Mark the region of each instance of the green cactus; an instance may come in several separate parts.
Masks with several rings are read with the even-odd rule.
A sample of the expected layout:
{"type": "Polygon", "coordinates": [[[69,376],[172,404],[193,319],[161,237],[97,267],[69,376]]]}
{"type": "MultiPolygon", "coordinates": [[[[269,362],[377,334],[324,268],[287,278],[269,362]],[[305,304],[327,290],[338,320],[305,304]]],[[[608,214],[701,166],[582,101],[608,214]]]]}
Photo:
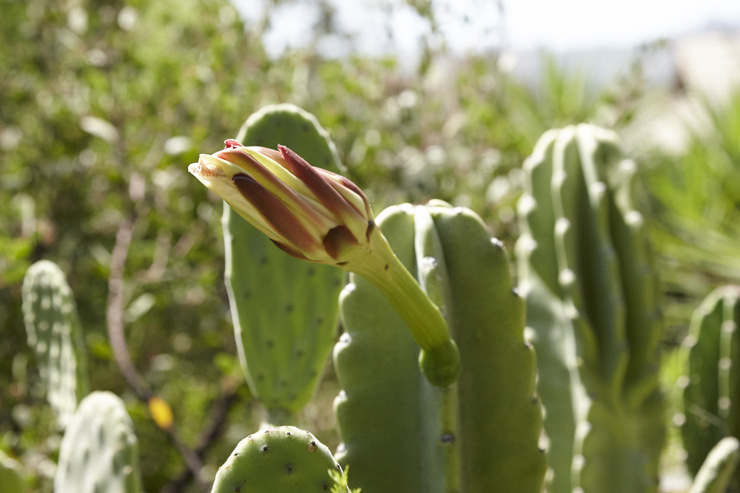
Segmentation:
{"type": "Polygon", "coordinates": [[[86,358],[80,325],[72,292],[68,285],[64,274],[57,265],[49,261],[39,261],[30,267],[25,276],[22,290],[23,294],[23,310],[29,345],[34,349],[42,381],[45,385],[48,400],[54,411],[60,428],[65,428],[76,408],[78,401],[88,393],[88,380],[86,366],[86,358]]]}
{"type": "MultiPolygon", "coordinates": [[[[224,202],[223,228],[226,247],[226,279],[240,360],[252,391],[268,409],[267,423],[284,424],[291,421],[291,415],[305,406],[313,394],[336,337],[338,317],[337,299],[343,283],[343,272],[330,266],[311,264],[287,255],[276,247],[267,237],[236,214],[224,202]]],[[[278,144],[287,145],[314,165],[338,172],[339,163],[331,140],[312,115],[292,105],[285,104],[265,107],[247,120],[237,138],[246,145],[276,148],[278,144]]]]}
{"type": "MultiPolygon", "coordinates": [[[[687,376],[680,380],[684,383],[683,400],[685,420],[681,429],[685,449],[688,453],[687,464],[692,473],[697,474],[710,451],[723,437],[732,436],[740,439],[740,394],[740,363],[740,332],[736,330],[740,317],[740,286],[724,286],[713,291],[702,303],[694,314],[688,336],[684,342],[687,376]]],[[[731,491],[740,493],[740,473],[736,472],[731,484],[731,491]]]]}
{"type": "Polygon", "coordinates": [[[66,429],[60,448],[58,469],[54,481],[55,492],[95,493],[102,492],[139,493],[141,489],[137,440],[133,430],[133,425],[122,400],[111,392],[93,392],[82,400],[66,429]]]}
{"type": "Polygon", "coordinates": [[[725,493],[740,459],[740,442],[735,437],[725,437],[714,446],[708,455],[696,476],[689,493],[725,493]]]}
{"type": "Polygon", "coordinates": [[[656,283],[646,228],[641,214],[635,210],[632,195],[633,161],[623,159],[616,134],[587,124],[547,132],[538,143],[532,156],[525,162],[526,186],[518,207],[522,232],[516,247],[520,273],[520,290],[527,302],[529,332],[539,355],[539,390],[545,409],[545,429],[549,439],[548,454],[552,471],[547,490],[557,493],[568,493],[579,486],[584,492],[655,492],[658,485],[658,460],[665,436],[663,396],[659,386],[659,352],[660,330],[656,283]]]}
{"type": "Polygon", "coordinates": [[[447,388],[431,387],[417,366],[419,351],[403,321],[382,293],[369,282],[353,273],[339,300],[345,333],[334,350],[336,371],[343,390],[335,401],[335,412],[343,441],[336,459],[352,467],[352,482],[366,493],[397,491],[426,493],[447,492],[481,493],[494,491],[541,492],[546,460],[538,445],[542,421],[540,405],[534,393],[535,353],[523,338],[524,302],[512,289],[508,259],[500,242],[491,239],[482,222],[473,212],[434,200],[426,206],[401,205],[389,208],[376,219],[397,255],[446,317],[464,364],[457,384],[447,388]]]}
{"type": "MultiPolygon", "coordinates": [[[[327,447],[322,444],[309,432],[290,426],[284,426],[265,429],[247,437],[238,444],[228,459],[219,469],[211,493],[260,493],[264,492],[277,493],[295,493],[328,492],[335,482],[329,472],[335,470],[341,473],[341,468],[335,460],[327,447]]],[[[349,493],[349,489],[345,485],[344,489],[349,493]]]]}
{"type": "Polygon", "coordinates": [[[9,457],[0,449],[0,493],[24,493],[26,490],[25,485],[20,472],[20,466],[17,461],[14,460],[9,457]]]}

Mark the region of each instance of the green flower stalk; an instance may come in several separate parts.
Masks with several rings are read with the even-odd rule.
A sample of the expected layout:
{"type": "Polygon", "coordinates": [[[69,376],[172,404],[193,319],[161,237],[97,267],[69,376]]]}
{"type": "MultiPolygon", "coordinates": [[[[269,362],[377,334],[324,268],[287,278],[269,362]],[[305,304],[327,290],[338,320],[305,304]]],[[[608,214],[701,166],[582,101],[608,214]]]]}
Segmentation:
{"type": "Polygon", "coordinates": [[[312,166],[286,146],[278,146],[278,150],[256,147],[247,147],[234,140],[227,140],[225,149],[212,155],[201,155],[199,162],[189,165],[189,172],[198,178],[204,185],[223,199],[241,216],[272,240],[280,249],[297,258],[338,267],[365,277],[380,289],[403,318],[421,349],[420,366],[429,382],[436,386],[444,387],[456,381],[460,371],[460,360],[457,347],[450,337],[448,326],[441,313],[394,254],[386,239],[376,226],[367,198],[355,184],[340,175],[312,166]]]}

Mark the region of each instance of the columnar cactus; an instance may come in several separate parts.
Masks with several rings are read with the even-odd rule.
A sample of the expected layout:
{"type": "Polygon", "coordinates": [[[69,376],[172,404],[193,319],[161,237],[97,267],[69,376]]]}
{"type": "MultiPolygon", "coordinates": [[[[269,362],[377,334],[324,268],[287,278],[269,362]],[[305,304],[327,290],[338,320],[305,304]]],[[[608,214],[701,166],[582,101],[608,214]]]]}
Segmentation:
{"type": "Polygon", "coordinates": [[[28,344],[34,349],[42,381],[45,385],[48,400],[55,413],[59,427],[63,429],[67,424],[76,408],[78,401],[88,393],[88,380],[86,368],[86,359],[80,324],[73,295],[64,274],[57,265],[49,261],[39,261],[30,267],[25,276],[22,290],[23,294],[23,310],[28,340],[28,344]]]}
{"type": "Polygon", "coordinates": [[[330,474],[330,470],[342,471],[340,466],[334,459],[328,448],[322,444],[309,432],[290,426],[284,426],[264,429],[240,441],[228,459],[219,469],[211,493],[267,493],[327,493],[334,483],[330,474]]]}
{"type": "MultiPolygon", "coordinates": [[[[252,391],[268,409],[268,421],[272,424],[287,424],[291,419],[290,414],[304,408],[313,394],[336,337],[338,318],[337,299],[343,283],[343,271],[328,266],[305,263],[280,251],[267,237],[247,222],[224,203],[223,228],[226,247],[226,280],[240,360],[252,391]]],[[[239,132],[238,140],[248,145],[276,148],[278,144],[286,144],[314,164],[337,172],[339,163],[331,140],[312,115],[292,105],[285,104],[267,107],[252,115],[239,132]]]]}
{"type": "Polygon", "coordinates": [[[527,324],[539,356],[539,390],[545,409],[545,429],[550,441],[548,449],[552,474],[548,488],[555,493],[571,492],[576,486],[587,492],[655,492],[658,485],[658,459],[664,440],[664,400],[658,383],[660,329],[656,282],[644,219],[634,206],[631,187],[636,165],[623,157],[615,133],[585,124],[544,133],[524,167],[527,180],[519,206],[522,233],[517,245],[521,293],[527,301],[527,324]]]}
{"type": "Polygon", "coordinates": [[[512,287],[507,255],[501,243],[491,238],[481,220],[470,210],[452,207],[438,200],[423,206],[404,205],[387,208],[376,220],[399,258],[446,317],[464,364],[457,384],[447,388],[432,387],[422,375],[417,364],[419,349],[388,299],[371,283],[353,273],[340,298],[344,334],[334,350],[335,365],[342,391],[335,401],[335,411],[343,442],[336,456],[340,463],[352,466],[352,485],[361,487],[364,493],[406,492],[429,493],[443,492],[488,493],[494,491],[541,492],[546,467],[544,454],[538,445],[542,422],[540,405],[535,393],[535,353],[524,339],[524,302],[512,287]]]}
{"type": "Polygon", "coordinates": [[[689,493],[726,493],[734,472],[740,460],[740,442],[734,437],[725,437],[716,444],[707,456],[696,476],[689,493]]]}
{"type": "MultiPolygon", "coordinates": [[[[717,289],[708,296],[694,313],[689,333],[684,343],[687,375],[681,380],[685,386],[683,391],[684,421],[682,431],[684,447],[688,454],[687,463],[690,471],[696,474],[710,451],[723,437],[732,436],[740,439],[740,332],[736,329],[740,318],[740,286],[725,286],[717,289]]],[[[736,472],[731,484],[732,492],[740,492],[740,473],[736,472]]]]}
{"type": "Polygon", "coordinates": [[[58,469],[54,481],[55,492],[95,493],[102,492],[139,493],[141,489],[137,440],[133,430],[133,425],[122,400],[111,392],[93,392],[83,399],[68,425],[60,446],[58,469]]]}

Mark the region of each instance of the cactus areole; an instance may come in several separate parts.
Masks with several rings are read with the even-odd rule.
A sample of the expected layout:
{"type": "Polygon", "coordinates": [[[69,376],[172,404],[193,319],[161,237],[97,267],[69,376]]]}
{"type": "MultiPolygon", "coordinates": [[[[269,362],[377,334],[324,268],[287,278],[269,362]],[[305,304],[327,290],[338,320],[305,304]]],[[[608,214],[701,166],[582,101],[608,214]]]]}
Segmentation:
{"type": "Polygon", "coordinates": [[[376,226],[367,198],[357,186],[344,177],[313,166],[285,146],[278,146],[278,150],[243,146],[237,140],[226,140],[225,149],[212,155],[201,155],[198,163],[190,164],[189,169],[204,185],[223,199],[241,216],[272,240],[279,248],[292,256],[314,262],[336,266],[367,278],[385,294],[405,321],[422,350],[419,361],[422,371],[433,386],[448,386],[456,381],[460,371],[459,353],[439,308],[433,304],[395,255],[384,236],[376,226]]]}

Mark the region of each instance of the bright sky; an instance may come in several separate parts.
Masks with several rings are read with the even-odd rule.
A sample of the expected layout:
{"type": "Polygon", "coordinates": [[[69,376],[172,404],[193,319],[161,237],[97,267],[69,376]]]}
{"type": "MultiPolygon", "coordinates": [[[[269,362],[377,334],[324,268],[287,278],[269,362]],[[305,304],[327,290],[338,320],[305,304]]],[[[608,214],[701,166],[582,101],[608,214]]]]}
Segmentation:
{"type": "MultiPolygon", "coordinates": [[[[500,0],[434,0],[434,6],[443,31],[451,49],[461,53],[494,47],[512,50],[522,50],[543,47],[556,51],[598,48],[626,48],[663,37],[670,37],[702,29],[710,24],[740,28],[740,0],[500,0]]],[[[330,0],[337,10],[338,25],[342,31],[353,34],[358,49],[364,53],[396,52],[413,57],[417,56],[419,35],[429,31],[428,24],[401,0],[330,0]]],[[[288,47],[299,47],[310,39],[311,26],[318,18],[318,9],[306,1],[281,4],[273,17],[271,27],[264,40],[270,54],[277,55],[288,47]]],[[[248,22],[258,20],[263,12],[263,0],[231,0],[248,22]]],[[[321,47],[329,55],[340,56],[347,53],[348,44],[340,39],[327,39],[321,47]]]]}
{"type": "Polygon", "coordinates": [[[577,49],[595,47],[627,47],[661,37],[671,37],[704,28],[710,23],[718,23],[740,29],[740,0],[624,0],[614,1],[592,0],[515,0],[507,3],[508,9],[507,18],[511,42],[515,48],[524,47],[548,46],[557,49],[577,49]]]}

